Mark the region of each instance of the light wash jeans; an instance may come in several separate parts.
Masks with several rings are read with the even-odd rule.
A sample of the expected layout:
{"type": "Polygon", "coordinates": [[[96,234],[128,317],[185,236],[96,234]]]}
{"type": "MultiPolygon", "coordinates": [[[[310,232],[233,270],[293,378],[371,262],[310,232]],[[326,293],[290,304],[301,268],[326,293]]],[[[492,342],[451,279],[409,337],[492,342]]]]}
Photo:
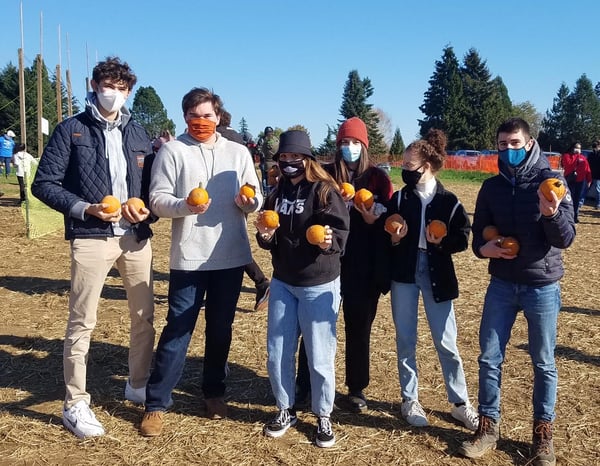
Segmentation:
{"type": "Polygon", "coordinates": [[[558,376],[554,356],[556,342],[557,318],[561,304],[560,293],[560,284],[556,282],[545,286],[535,287],[508,282],[492,277],[486,293],[480,329],[479,383],[479,413],[495,420],[500,420],[500,404],[502,369],[507,344],[518,312],[522,309],[528,325],[528,347],[533,365],[533,408],[534,420],[553,421],[555,417],[555,407],[558,376]]]}
{"type": "Polygon", "coordinates": [[[594,179],[590,188],[594,194],[595,198],[594,200],[596,208],[600,208],[600,179],[594,179]]]}
{"type": "Polygon", "coordinates": [[[449,403],[457,403],[468,402],[468,395],[463,367],[457,346],[457,328],[452,300],[436,302],[433,296],[428,267],[427,252],[419,251],[414,283],[391,282],[391,295],[392,311],[396,332],[398,367],[402,400],[418,400],[418,375],[416,357],[419,294],[422,295],[425,312],[434,344],[437,351],[445,383],[449,403]]]}
{"type": "Polygon", "coordinates": [[[339,277],[332,281],[321,285],[302,287],[292,286],[274,278],[271,280],[268,313],[267,346],[268,358],[267,365],[271,387],[279,410],[293,407],[295,400],[296,353],[300,334],[303,336],[310,374],[312,411],[318,416],[329,416],[333,408],[335,393],[335,377],[336,327],[340,303],[340,281],[339,277]]]}

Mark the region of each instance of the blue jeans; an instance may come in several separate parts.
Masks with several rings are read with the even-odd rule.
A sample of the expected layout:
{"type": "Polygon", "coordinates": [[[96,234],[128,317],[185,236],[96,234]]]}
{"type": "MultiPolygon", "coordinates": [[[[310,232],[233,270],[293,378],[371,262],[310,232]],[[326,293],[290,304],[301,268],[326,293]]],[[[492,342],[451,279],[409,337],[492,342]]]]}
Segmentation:
{"type": "Polygon", "coordinates": [[[391,282],[391,297],[392,311],[396,332],[398,367],[402,400],[418,400],[418,375],[416,357],[419,294],[422,295],[424,307],[434,345],[436,349],[444,378],[449,403],[460,403],[468,401],[468,395],[463,367],[456,342],[457,338],[457,328],[452,300],[438,302],[434,300],[428,268],[427,252],[419,251],[415,275],[415,283],[409,283],[391,282]]]}
{"type": "Polygon", "coordinates": [[[558,376],[554,356],[556,342],[557,322],[558,313],[561,305],[559,282],[537,287],[517,284],[492,277],[486,295],[480,328],[479,385],[479,413],[495,420],[500,420],[500,402],[502,370],[506,347],[518,312],[522,309],[528,325],[528,346],[533,365],[533,408],[534,420],[553,421],[555,417],[555,407],[558,376]]]}
{"type": "Polygon", "coordinates": [[[595,198],[595,203],[596,207],[600,207],[600,179],[595,179],[592,181],[592,185],[590,189],[591,189],[594,194],[595,198]]]}
{"type": "Polygon", "coordinates": [[[1,163],[5,166],[4,167],[5,176],[8,177],[11,171],[11,165],[12,157],[2,157],[1,159],[1,163]]]}
{"type": "Polygon", "coordinates": [[[312,411],[318,416],[329,416],[333,408],[335,393],[335,379],[336,327],[340,303],[340,278],[324,284],[304,287],[292,286],[276,279],[271,280],[268,313],[267,346],[268,359],[267,365],[271,387],[279,409],[291,408],[295,402],[295,381],[296,369],[295,364],[299,335],[303,336],[310,374],[312,411]]]}
{"type": "Polygon", "coordinates": [[[207,271],[190,271],[170,270],[167,322],[162,331],[156,351],[154,370],[151,374],[146,391],[146,411],[165,411],[172,403],[171,394],[182,374],[187,351],[206,292],[205,309],[205,346],[202,389],[205,399],[223,396],[225,391],[226,366],[232,337],[232,326],[243,277],[244,266],[237,268],[207,271]]]}

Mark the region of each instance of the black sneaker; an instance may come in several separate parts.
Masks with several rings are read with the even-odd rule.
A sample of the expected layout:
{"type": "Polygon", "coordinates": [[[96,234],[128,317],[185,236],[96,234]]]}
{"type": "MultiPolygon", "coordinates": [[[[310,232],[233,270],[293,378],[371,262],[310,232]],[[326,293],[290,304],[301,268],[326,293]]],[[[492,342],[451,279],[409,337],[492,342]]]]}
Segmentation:
{"type": "Polygon", "coordinates": [[[317,446],[323,448],[327,448],[333,446],[335,443],[335,436],[332,429],[332,425],[329,416],[322,416],[318,418],[317,426],[316,439],[315,441],[317,446]]]}
{"type": "Polygon", "coordinates": [[[359,413],[367,409],[367,405],[366,398],[362,391],[356,392],[350,392],[347,398],[348,406],[352,412],[359,413]]]}
{"type": "Polygon", "coordinates": [[[280,411],[278,415],[272,420],[264,426],[264,434],[270,437],[277,438],[283,436],[289,428],[297,423],[297,419],[296,412],[292,409],[285,409],[280,411]]]}

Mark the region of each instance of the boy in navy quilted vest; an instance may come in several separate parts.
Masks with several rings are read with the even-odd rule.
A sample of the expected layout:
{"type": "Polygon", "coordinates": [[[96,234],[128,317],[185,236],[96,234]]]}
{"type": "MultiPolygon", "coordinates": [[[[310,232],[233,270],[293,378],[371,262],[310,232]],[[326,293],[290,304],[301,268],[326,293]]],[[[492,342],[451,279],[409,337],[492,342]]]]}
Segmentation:
{"type": "Polygon", "coordinates": [[[131,119],[125,103],[137,79],[128,64],[116,58],[108,58],[95,66],[91,83],[93,91],[88,94],[84,112],[62,122],[56,127],[42,156],[32,187],[33,195],[64,215],[65,237],[71,243],[71,289],[69,297],[69,314],[64,345],[63,365],[66,390],[63,413],[63,425],[80,438],[104,435],[104,429],[89,407],[91,396],[86,390],[86,368],[92,332],[96,323],[98,303],[107,274],[115,264],[126,290],[131,327],[129,358],[129,378],[125,387],[125,398],[137,403],[145,402],[145,386],[149,376],[155,333],[153,325],[154,310],[150,216],[150,212],[146,207],[137,212],[124,204],[128,198],[141,196],[141,182],[145,156],[152,153],[151,141],[143,127],[131,119]],[[104,209],[109,206],[101,201],[107,194],[116,197],[122,205],[115,212],[106,213],[104,209]]]}

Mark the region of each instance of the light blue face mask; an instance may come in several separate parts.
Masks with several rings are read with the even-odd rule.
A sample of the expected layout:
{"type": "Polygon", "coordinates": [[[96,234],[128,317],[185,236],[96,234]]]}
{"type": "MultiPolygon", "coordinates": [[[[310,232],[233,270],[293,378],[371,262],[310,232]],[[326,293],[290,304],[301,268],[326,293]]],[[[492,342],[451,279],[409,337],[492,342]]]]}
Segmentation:
{"type": "Polygon", "coordinates": [[[359,160],[362,148],[360,144],[352,144],[350,145],[342,145],[341,150],[342,158],[347,162],[355,162],[359,160]]]}
{"type": "Polygon", "coordinates": [[[499,158],[505,163],[511,167],[516,167],[522,163],[525,159],[527,154],[527,150],[523,147],[518,149],[513,149],[509,148],[498,152],[499,158]]]}

